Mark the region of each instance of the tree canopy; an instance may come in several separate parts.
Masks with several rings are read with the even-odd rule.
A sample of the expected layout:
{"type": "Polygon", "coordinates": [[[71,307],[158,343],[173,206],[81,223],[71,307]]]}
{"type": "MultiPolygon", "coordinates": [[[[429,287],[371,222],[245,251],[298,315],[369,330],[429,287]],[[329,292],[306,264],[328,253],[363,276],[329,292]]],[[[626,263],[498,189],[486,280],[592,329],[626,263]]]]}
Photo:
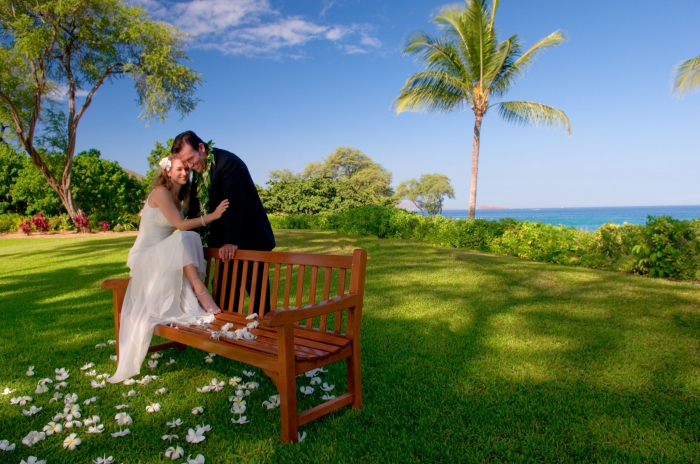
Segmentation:
{"type": "Polygon", "coordinates": [[[16,142],[25,150],[47,183],[57,194],[71,217],[77,215],[79,209],[72,196],[71,177],[78,126],[99,88],[107,81],[128,77],[133,80],[142,119],[164,121],[172,109],[184,116],[194,109],[198,101],[193,95],[202,77],[181,63],[188,58],[183,50],[186,35],[173,26],[152,20],[141,7],[131,6],[121,0],[0,0],[0,123],[9,126],[16,142]],[[54,172],[40,153],[40,132],[45,129],[50,133],[45,140],[63,153],[64,163],[59,172],[54,172]]]}
{"type": "Polygon", "coordinates": [[[450,184],[450,180],[445,174],[424,174],[418,179],[412,179],[401,182],[397,188],[397,195],[402,199],[410,200],[423,214],[427,213],[432,216],[442,213],[443,203],[445,198],[454,198],[454,190],[450,184]]]}

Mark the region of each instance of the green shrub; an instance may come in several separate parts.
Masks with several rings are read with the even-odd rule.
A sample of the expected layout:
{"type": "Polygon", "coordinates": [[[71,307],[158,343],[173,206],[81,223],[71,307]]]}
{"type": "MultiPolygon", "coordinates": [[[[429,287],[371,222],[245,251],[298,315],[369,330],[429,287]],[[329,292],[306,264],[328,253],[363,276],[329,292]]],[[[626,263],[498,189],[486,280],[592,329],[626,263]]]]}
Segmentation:
{"type": "Polygon", "coordinates": [[[589,247],[587,246],[590,239],[590,233],[578,230],[574,228],[525,221],[519,223],[513,228],[505,231],[502,236],[493,239],[492,250],[498,253],[514,255],[523,258],[560,264],[580,264],[583,257],[589,247]]]}
{"type": "Polygon", "coordinates": [[[75,226],[68,214],[60,214],[62,215],[53,216],[48,218],[49,226],[49,231],[71,231],[76,230],[75,226]]]}
{"type": "Polygon", "coordinates": [[[0,233],[13,233],[18,231],[20,224],[25,220],[21,215],[13,213],[8,213],[6,214],[0,214],[0,233]]]}
{"type": "Polygon", "coordinates": [[[634,268],[635,272],[655,277],[666,277],[687,280],[697,278],[697,273],[700,266],[700,240],[698,227],[699,221],[679,220],[667,216],[653,217],[649,216],[642,233],[642,241],[633,247],[632,251],[637,258],[634,268]]]}

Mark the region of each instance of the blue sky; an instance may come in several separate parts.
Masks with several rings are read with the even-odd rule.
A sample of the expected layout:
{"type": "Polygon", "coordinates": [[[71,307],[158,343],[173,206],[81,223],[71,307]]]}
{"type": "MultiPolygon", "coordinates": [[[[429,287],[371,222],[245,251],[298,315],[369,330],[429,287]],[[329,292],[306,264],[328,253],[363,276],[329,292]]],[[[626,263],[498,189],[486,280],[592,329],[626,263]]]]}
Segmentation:
{"type": "MultiPolygon", "coordinates": [[[[257,184],[264,184],[271,169],[301,170],[307,162],[321,160],[341,144],[356,147],[393,172],[394,184],[429,172],[449,175],[457,197],[446,202],[446,209],[465,209],[468,205],[473,114],[470,110],[448,114],[394,113],[391,104],[407,77],[421,69],[412,59],[401,55],[406,36],[415,29],[437,32],[430,19],[447,2],[427,0],[231,0],[193,1],[139,0],[153,16],[199,35],[187,46],[192,67],[205,77],[197,96],[204,101],[183,121],[174,113],[165,124],[140,122],[132,83],[125,79],[102,87],[82,121],[78,137],[78,150],[98,148],[105,157],[144,174],[147,155],[156,143],[189,129],[244,158],[257,184]]],[[[562,130],[509,125],[493,113],[486,114],[483,126],[477,204],[505,205],[512,208],[700,204],[700,93],[679,100],[671,95],[672,68],[681,60],[700,55],[700,1],[684,0],[669,2],[621,1],[502,0],[496,20],[502,38],[517,32],[527,47],[560,27],[569,33],[569,41],[544,53],[504,99],[539,101],[564,110],[574,128],[571,138],[562,130]]]]}

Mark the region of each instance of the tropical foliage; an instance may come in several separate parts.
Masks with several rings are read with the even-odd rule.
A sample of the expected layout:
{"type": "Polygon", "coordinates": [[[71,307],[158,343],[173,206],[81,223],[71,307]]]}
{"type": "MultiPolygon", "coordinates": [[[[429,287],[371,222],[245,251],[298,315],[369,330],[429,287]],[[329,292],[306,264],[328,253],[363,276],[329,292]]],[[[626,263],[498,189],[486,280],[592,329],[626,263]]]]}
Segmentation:
{"type": "Polygon", "coordinates": [[[197,102],[193,95],[202,77],[179,62],[188,58],[183,50],[186,35],[173,26],[151,20],[142,8],[127,5],[123,0],[0,0],[0,122],[11,127],[8,132],[30,157],[37,170],[57,195],[70,217],[79,217],[80,209],[74,198],[71,179],[78,127],[96,92],[105,82],[129,76],[134,81],[142,118],[164,120],[172,109],[184,115],[193,110],[197,102]],[[64,163],[56,173],[42,155],[41,146],[60,149],[64,163]],[[39,134],[43,127],[47,130],[45,135],[39,134]]]}
{"type": "Polygon", "coordinates": [[[445,197],[454,199],[454,191],[447,176],[442,174],[424,174],[418,179],[412,179],[401,182],[397,188],[397,197],[411,201],[423,214],[428,213],[431,217],[441,213],[445,197]]]}
{"type": "Polygon", "coordinates": [[[700,55],[693,58],[683,61],[678,64],[675,69],[675,75],[673,83],[673,89],[676,94],[680,96],[687,94],[700,87],[700,55]]]}
{"type": "Polygon", "coordinates": [[[571,129],[567,116],[561,110],[541,103],[526,101],[509,101],[491,102],[491,98],[502,97],[530,67],[542,51],[562,43],[566,38],[564,32],[560,30],[554,32],[523,52],[523,44],[515,34],[502,41],[498,39],[495,22],[499,0],[494,0],[490,9],[486,0],[467,0],[466,6],[453,5],[443,8],[433,20],[444,34],[434,37],[422,31],[415,32],[408,38],[404,53],[416,57],[427,69],[408,78],[395,102],[396,113],[407,111],[428,111],[449,112],[464,108],[471,108],[475,116],[473,139],[469,217],[473,220],[475,213],[481,126],[483,118],[489,109],[495,107],[501,117],[508,122],[563,127],[571,134],[571,129]]]}

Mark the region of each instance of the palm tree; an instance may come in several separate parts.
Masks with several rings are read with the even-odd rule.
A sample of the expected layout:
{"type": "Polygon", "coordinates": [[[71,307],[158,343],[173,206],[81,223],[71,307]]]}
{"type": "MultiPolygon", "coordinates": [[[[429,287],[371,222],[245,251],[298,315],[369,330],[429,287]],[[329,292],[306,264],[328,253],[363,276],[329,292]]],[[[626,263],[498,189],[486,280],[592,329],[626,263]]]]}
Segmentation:
{"type": "Polygon", "coordinates": [[[682,96],[700,86],[700,56],[680,62],[675,69],[676,74],[673,86],[673,90],[677,95],[682,96]]]}
{"type": "Polygon", "coordinates": [[[466,7],[455,5],[444,7],[433,20],[444,33],[441,37],[432,37],[422,31],[416,31],[408,38],[404,54],[413,55],[425,63],[426,70],[415,74],[408,78],[394,104],[397,112],[422,110],[448,112],[467,106],[471,107],[475,116],[473,139],[469,216],[472,220],[475,215],[477,181],[481,126],[483,117],[490,108],[497,106],[499,115],[508,122],[563,127],[571,134],[571,129],[567,116],[561,110],[537,102],[517,101],[489,103],[490,97],[500,97],[508,91],[515,81],[530,67],[537,56],[545,49],[559,44],[566,40],[565,33],[559,29],[540,41],[523,53],[522,44],[515,34],[503,41],[498,41],[494,23],[499,0],[494,0],[490,12],[486,0],[466,0],[466,7]]]}

